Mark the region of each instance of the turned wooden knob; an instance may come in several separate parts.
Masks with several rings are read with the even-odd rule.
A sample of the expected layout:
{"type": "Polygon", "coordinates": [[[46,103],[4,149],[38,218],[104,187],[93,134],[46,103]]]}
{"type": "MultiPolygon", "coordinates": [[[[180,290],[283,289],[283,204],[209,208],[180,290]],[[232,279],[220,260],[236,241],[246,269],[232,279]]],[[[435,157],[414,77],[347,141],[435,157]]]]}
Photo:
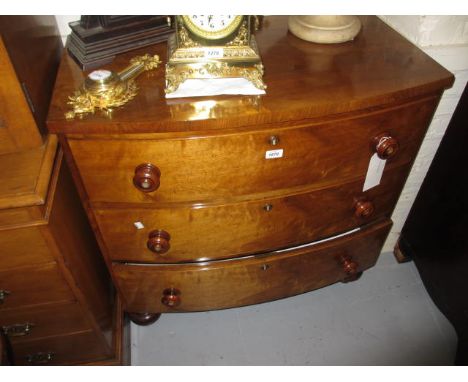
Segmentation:
{"type": "Polygon", "coordinates": [[[348,276],[353,276],[357,274],[358,272],[358,263],[354,261],[351,257],[347,256],[341,256],[341,261],[343,269],[348,276]]]}
{"type": "Polygon", "coordinates": [[[161,300],[162,304],[163,304],[169,307],[176,307],[180,305],[181,301],[181,296],[180,298],[181,293],[179,289],[173,288],[168,288],[163,291],[163,296],[161,300]]]}
{"type": "Polygon", "coordinates": [[[359,218],[366,218],[372,215],[374,211],[374,206],[372,202],[367,200],[360,200],[356,202],[354,206],[355,216],[359,218]]]}
{"type": "Polygon", "coordinates": [[[152,192],[159,188],[160,182],[160,177],[161,173],[159,169],[155,166],[149,163],[144,163],[136,167],[133,179],[133,183],[137,189],[143,192],[152,192]]]}
{"type": "Polygon", "coordinates": [[[394,156],[397,152],[399,148],[399,144],[396,138],[392,137],[389,133],[381,133],[373,138],[372,146],[374,150],[377,154],[380,159],[388,159],[394,156]]]}
{"type": "Polygon", "coordinates": [[[158,254],[163,254],[167,252],[170,248],[170,234],[163,230],[154,230],[149,233],[147,244],[148,249],[158,254]]]}

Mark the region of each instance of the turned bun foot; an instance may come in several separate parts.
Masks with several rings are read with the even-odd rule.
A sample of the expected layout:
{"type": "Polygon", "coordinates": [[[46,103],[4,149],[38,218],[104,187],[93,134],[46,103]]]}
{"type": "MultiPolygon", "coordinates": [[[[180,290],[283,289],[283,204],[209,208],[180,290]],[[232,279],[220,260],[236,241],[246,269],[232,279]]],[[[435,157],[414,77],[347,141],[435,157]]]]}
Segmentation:
{"type": "Polygon", "coordinates": [[[351,275],[342,280],[343,283],[346,283],[358,280],[361,277],[363,273],[362,271],[351,275]]]}
{"type": "Polygon", "coordinates": [[[127,312],[128,316],[132,322],[138,325],[143,326],[147,326],[152,324],[157,321],[160,317],[162,313],[133,313],[127,312]]]}

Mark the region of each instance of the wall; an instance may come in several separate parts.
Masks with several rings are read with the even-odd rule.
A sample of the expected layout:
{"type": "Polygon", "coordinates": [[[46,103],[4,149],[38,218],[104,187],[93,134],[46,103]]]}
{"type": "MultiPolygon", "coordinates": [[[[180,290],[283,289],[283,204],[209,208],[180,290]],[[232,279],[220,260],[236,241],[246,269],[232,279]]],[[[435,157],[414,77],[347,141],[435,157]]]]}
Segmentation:
{"type": "MultiPolygon", "coordinates": [[[[384,246],[384,251],[391,251],[398,238],[400,232],[443,135],[465,86],[468,80],[468,16],[378,16],[384,21],[424,51],[443,66],[455,74],[456,78],[454,87],[445,92],[419,153],[404,189],[392,216],[394,223],[392,230],[384,246]]],[[[55,16],[64,42],[69,32],[68,22],[78,20],[80,16],[55,16]]]]}
{"type": "Polygon", "coordinates": [[[68,23],[79,20],[80,19],[80,15],[55,15],[56,19],[59,30],[62,37],[62,40],[65,46],[66,37],[71,31],[69,27],[68,28],[68,23]]]}
{"type": "Polygon", "coordinates": [[[419,189],[422,183],[442,137],[468,80],[468,16],[378,16],[384,21],[419,47],[430,56],[455,75],[456,80],[454,86],[445,92],[439,105],[417,157],[411,172],[392,216],[394,223],[392,230],[384,246],[384,251],[391,251],[396,242],[419,189]]]}

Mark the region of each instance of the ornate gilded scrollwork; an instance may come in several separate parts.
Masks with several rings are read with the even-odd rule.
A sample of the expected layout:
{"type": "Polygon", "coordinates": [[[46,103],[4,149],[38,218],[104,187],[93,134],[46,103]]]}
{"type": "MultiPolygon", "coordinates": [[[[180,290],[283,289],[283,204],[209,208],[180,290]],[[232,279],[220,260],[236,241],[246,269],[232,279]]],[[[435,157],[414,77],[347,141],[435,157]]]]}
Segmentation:
{"type": "Polygon", "coordinates": [[[233,65],[223,62],[207,62],[207,63],[195,65],[177,66],[166,65],[166,92],[169,93],[175,91],[179,86],[182,83],[188,79],[193,78],[243,78],[251,82],[256,88],[263,90],[267,88],[263,81],[263,74],[264,72],[262,64],[258,64],[248,67],[244,67],[233,65]]]}
{"type": "Polygon", "coordinates": [[[147,53],[146,55],[134,57],[127,68],[118,73],[107,70],[97,70],[92,72],[88,75],[80,89],[70,96],[67,103],[72,106],[73,109],[65,114],[66,119],[71,119],[78,115],[81,117],[88,113],[94,113],[96,109],[109,113],[115,108],[122,106],[134,98],[137,94],[138,88],[134,80],[137,76],[143,72],[157,68],[161,62],[158,55],[151,56],[147,53]]]}
{"type": "Polygon", "coordinates": [[[183,25],[183,24],[179,23],[178,36],[179,40],[179,44],[181,48],[186,48],[197,47],[201,46],[201,44],[191,39],[186,29],[183,25]]]}
{"type": "Polygon", "coordinates": [[[226,46],[237,46],[248,45],[248,36],[247,23],[243,22],[235,38],[226,44],[226,46]]]}

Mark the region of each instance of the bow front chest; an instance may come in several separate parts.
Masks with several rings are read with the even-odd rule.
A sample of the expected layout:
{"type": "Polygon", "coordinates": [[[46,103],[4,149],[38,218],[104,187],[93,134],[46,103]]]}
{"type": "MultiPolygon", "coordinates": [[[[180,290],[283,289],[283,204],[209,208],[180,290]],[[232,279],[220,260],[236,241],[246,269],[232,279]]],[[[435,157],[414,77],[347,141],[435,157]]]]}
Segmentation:
{"type": "MultiPolygon", "coordinates": [[[[58,135],[107,264],[127,311],[137,323],[151,322],[161,313],[220,309],[264,302],[305,292],[337,282],[357,279],[362,272],[374,265],[391,226],[390,217],[443,91],[453,83],[453,76],[416,47],[375,17],[362,17],[363,29],[354,41],[335,45],[321,45],[303,41],[287,32],[287,17],[267,17],[256,36],[265,71],[266,96],[226,96],[168,99],[164,95],[164,67],[144,74],[137,79],[139,93],[131,102],[109,114],[99,113],[69,120],[63,116],[68,110],[67,99],[80,85],[85,75],[66,54],[62,60],[48,121],[49,130],[58,135]]],[[[131,57],[142,52],[132,52],[117,58],[110,68],[114,70],[124,67],[131,57]]],[[[142,51],[158,55],[166,62],[166,44],[158,44],[142,51]]]]}

